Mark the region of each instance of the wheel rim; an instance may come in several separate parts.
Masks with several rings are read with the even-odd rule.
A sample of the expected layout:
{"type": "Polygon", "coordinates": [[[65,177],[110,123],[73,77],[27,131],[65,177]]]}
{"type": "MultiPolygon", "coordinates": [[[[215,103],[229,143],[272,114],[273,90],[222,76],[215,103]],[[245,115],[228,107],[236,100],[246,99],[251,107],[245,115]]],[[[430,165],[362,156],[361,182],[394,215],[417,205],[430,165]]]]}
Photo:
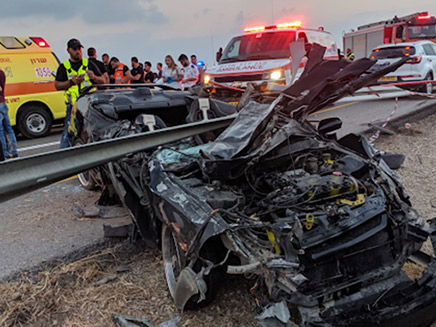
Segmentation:
{"type": "Polygon", "coordinates": [[[86,172],[80,173],[78,175],[79,183],[80,181],[81,185],[85,187],[88,186],[89,182],[89,173],[87,170],[86,172]]]}
{"type": "Polygon", "coordinates": [[[26,122],[26,126],[29,131],[33,133],[40,133],[45,130],[46,126],[47,128],[47,123],[44,117],[40,114],[36,113],[32,113],[27,117],[26,122]]]}
{"type": "Polygon", "coordinates": [[[180,268],[181,266],[179,248],[173,235],[169,227],[164,224],[162,232],[162,252],[164,267],[165,275],[170,294],[174,298],[177,281],[179,275],[181,270],[180,268]]]}

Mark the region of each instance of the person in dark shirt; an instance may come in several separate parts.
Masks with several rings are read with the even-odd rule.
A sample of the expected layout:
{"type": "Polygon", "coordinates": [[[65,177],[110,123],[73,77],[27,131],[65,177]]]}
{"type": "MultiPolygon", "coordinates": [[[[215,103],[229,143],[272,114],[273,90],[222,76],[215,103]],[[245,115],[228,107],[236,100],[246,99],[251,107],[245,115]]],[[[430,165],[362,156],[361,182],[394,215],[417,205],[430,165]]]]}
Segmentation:
{"type": "Polygon", "coordinates": [[[137,57],[132,57],[131,60],[132,68],[130,72],[131,76],[131,83],[144,83],[144,70],[142,66],[140,65],[137,57]]]}
{"type": "Polygon", "coordinates": [[[97,66],[105,80],[104,83],[107,84],[109,83],[109,76],[107,72],[107,69],[104,63],[101,61],[97,59],[97,53],[95,48],[91,47],[87,50],[89,61],[93,63],[97,66]]]}
{"type": "Polygon", "coordinates": [[[144,68],[145,74],[144,72],[145,78],[144,77],[145,83],[153,83],[154,81],[154,74],[151,70],[152,65],[151,62],[147,61],[145,61],[144,64],[144,68]]]}
{"type": "Polygon", "coordinates": [[[114,71],[111,64],[110,65],[109,55],[106,53],[105,52],[102,56],[102,61],[105,65],[108,73],[109,78],[109,82],[112,84],[115,83],[114,76],[113,78],[114,72],[114,71]]]}
{"type": "Polygon", "coordinates": [[[157,78],[158,80],[162,78],[162,67],[163,67],[161,62],[158,62],[157,65],[157,71],[158,69],[157,78]]]}
{"type": "Polygon", "coordinates": [[[60,148],[66,148],[71,146],[70,141],[68,138],[68,128],[70,123],[72,107],[79,96],[82,89],[91,84],[104,84],[105,80],[97,66],[92,62],[82,58],[82,49],[83,47],[79,40],[73,38],[68,41],[67,46],[67,51],[71,57],[66,61],[60,64],[57,70],[55,81],[55,88],[58,90],[64,90],[65,92],[66,113],[64,130],[60,142],[60,148]]]}
{"type": "MultiPolygon", "coordinates": [[[[103,84],[105,80],[101,72],[97,66],[93,62],[89,61],[88,64],[88,69],[87,73],[91,80],[95,84],[103,84]]],[[[65,67],[62,63],[57,70],[55,82],[65,82],[69,80],[67,72],[65,67]]],[[[69,60],[71,64],[72,69],[76,71],[82,66],[82,57],[80,53],[80,60],[74,61],[70,58],[69,60]]],[[[83,79],[79,82],[78,78],[77,81],[72,81],[78,83],[75,85],[82,83],[83,79]]],[[[57,90],[65,90],[68,84],[63,85],[66,87],[57,90]]]]}
{"type": "Polygon", "coordinates": [[[3,159],[14,158],[18,157],[17,147],[17,143],[15,135],[13,130],[11,126],[8,111],[8,107],[5,102],[5,92],[6,76],[4,72],[0,68],[0,139],[1,153],[0,155],[3,159]],[[11,143],[10,147],[11,152],[8,151],[7,135],[9,135],[11,143]]]}

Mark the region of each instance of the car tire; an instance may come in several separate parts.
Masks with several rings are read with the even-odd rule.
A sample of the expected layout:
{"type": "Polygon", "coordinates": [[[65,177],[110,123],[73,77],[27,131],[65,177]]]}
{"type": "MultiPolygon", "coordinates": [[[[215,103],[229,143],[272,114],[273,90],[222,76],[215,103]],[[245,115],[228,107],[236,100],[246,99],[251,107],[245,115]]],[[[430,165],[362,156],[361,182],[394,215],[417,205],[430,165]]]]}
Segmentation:
{"type": "MultiPolygon", "coordinates": [[[[431,95],[432,93],[433,88],[433,84],[429,83],[424,85],[423,86],[420,91],[423,92],[424,92],[428,95],[431,95]]],[[[433,81],[433,74],[430,72],[425,76],[424,81],[433,81]]]]}
{"type": "Polygon", "coordinates": [[[18,129],[21,134],[27,138],[33,138],[42,137],[46,135],[50,132],[52,125],[53,119],[51,115],[42,105],[34,104],[30,104],[24,106],[19,112],[17,121],[18,129]]]}
{"type": "MultiPolygon", "coordinates": [[[[87,171],[77,174],[78,179],[82,187],[88,190],[94,190],[98,188],[94,176],[93,178],[94,172],[92,169],[87,171]]],[[[77,139],[74,143],[74,146],[81,145],[85,143],[81,140],[81,139],[77,139]]]]}
{"type": "MultiPolygon", "coordinates": [[[[164,272],[169,292],[174,301],[175,291],[178,277],[182,270],[182,262],[181,249],[178,244],[177,239],[171,228],[164,223],[162,227],[162,252],[164,268],[164,272]]],[[[218,284],[222,276],[222,271],[216,268],[211,270],[208,275],[203,276],[207,287],[204,300],[198,303],[198,296],[194,295],[185,305],[184,309],[191,310],[201,308],[211,303],[215,299],[218,288],[218,284]]],[[[204,248],[201,252],[202,256],[215,263],[216,260],[214,252],[209,248],[204,248]]],[[[200,269],[198,260],[193,266],[194,271],[198,272],[200,269]]]]}

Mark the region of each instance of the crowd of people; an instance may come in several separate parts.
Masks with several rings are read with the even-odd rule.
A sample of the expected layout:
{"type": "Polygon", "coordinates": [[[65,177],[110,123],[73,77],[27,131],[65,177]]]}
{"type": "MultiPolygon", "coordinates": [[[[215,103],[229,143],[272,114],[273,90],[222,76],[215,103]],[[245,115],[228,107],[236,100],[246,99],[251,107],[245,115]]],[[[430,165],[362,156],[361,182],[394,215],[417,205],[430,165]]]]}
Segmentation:
{"type": "Polygon", "coordinates": [[[197,57],[194,53],[189,60],[186,54],[182,54],[177,58],[182,66],[178,66],[171,55],[167,55],[164,60],[165,66],[160,61],[156,65],[156,71],[153,71],[151,61],[140,62],[136,56],[131,57],[131,62],[130,69],[127,64],[121,63],[119,59],[115,56],[111,57],[105,52],[101,57],[101,61],[97,59],[96,49],[91,47],[87,49],[88,58],[99,70],[101,74],[105,79],[105,83],[123,84],[136,83],[145,83],[166,84],[176,89],[186,89],[202,82],[204,73],[202,67],[198,67],[197,57]]]}
{"type": "Polygon", "coordinates": [[[82,89],[87,86],[93,84],[125,84],[146,83],[165,84],[177,89],[183,90],[202,83],[203,79],[203,69],[197,65],[197,56],[192,54],[189,61],[187,55],[182,54],[178,57],[181,67],[178,66],[171,55],[165,56],[165,66],[160,62],[156,64],[157,72],[152,72],[152,64],[150,61],[140,62],[137,57],[131,57],[131,68],[121,62],[116,56],[111,57],[105,52],[101,57],[101,61],[97,59],[97,52],[95,48],[91,47],[87,49],[88,59],[83,58],[83,46],[79,40],[75,39],[70,39],[67,44],[67,51],[70,58],[61,64],[57,70],[55,84],[55,89],[65,91],[66,114],[64,131],[60,143],[60,148],[66,148],[70,146],[68,136],[68,127],[70,123],[72,107],[79,96],[82,89]]]}
{"type": "MultiPolygon", "coordinates": [[[[67,51],[70,57],[59,66],[56,73],[55,86],[56,90],[63,90],[66,106],[65,126],[60,143],[60,148],[66,148],[70,146],[68,135],[68,128],[70,124],[71,114],[73,106],[80,94],[81,89],[92,84],[123,84],[146,83],[165,84],[177,89],[183,90],[202,83],[204,73],[203,68],[198,66],[196,54],[191,55],[190,60],[186,54],[180,54],[178,61],[182,66],[178,66],[170,54],[165,57],[165,66],[160,62],[156,64],[157,71],[152,71],[152,64],[149,60],[141,63],[136,56],[131,58],[131,69],[115,56],[111,57],[105,52],[101,57],[101,61],[97,59],[97,52],[95,48],[91,47],[87,49],[88,59],[83,58],[83,46],[79,40],[72,38],[67,43],[67,51]]],[[[0,161],[18,157],[16,137],[10,123],[8,113],[8,108],[5,102],[4,92],[6,81],[5,73],[0,69],[0,161]]]]}

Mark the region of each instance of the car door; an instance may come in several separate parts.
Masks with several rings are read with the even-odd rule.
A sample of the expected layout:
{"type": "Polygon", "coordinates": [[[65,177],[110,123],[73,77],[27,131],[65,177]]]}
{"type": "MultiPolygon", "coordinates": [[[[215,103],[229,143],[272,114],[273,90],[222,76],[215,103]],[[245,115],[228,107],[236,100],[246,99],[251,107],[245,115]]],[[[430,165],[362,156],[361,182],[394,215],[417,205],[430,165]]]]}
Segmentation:
{"type": "Polygon", "coordinates": [[[433,78],[435,78],[436,70],[436,52],[433,44],[427,43],[429,44],[423,44],[423,47],[426,58],[424,59],[430,64],[428,65],[432,68],[433,74],[433,78]]]}
{"type": "MultiPolygon", "coordinates": [[[[436,44],[431,44],[431,46],[433,50],[434,54],[433,59],[433,70],[436,74],[436,44]]],[[[433,77],[436,79],[436,76],[433,77]]]]}

